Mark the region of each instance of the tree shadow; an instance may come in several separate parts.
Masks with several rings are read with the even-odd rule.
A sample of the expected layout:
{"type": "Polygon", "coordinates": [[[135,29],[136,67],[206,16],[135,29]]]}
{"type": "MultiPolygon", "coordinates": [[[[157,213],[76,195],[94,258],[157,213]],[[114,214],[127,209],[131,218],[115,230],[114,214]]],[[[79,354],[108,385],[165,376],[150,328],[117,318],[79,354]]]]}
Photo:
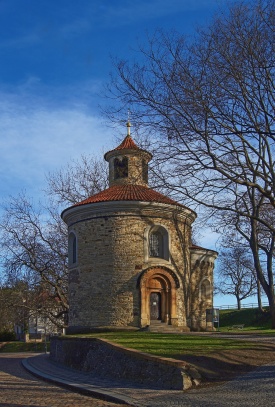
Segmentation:
{"type": "Polygon", "coordinates": [[[204,383],[220,383],[225,381],[229,381],[237,377],[247,373],[255,369],[260,366],[275,360],[275,346],[271,344],[261,344],[261,346],[252,345],[249,349],[232,349],[210,353],[207,355],[175,355],[176,360],[177,359],[183,360],[195,366],[202,376],[204,383]]]}

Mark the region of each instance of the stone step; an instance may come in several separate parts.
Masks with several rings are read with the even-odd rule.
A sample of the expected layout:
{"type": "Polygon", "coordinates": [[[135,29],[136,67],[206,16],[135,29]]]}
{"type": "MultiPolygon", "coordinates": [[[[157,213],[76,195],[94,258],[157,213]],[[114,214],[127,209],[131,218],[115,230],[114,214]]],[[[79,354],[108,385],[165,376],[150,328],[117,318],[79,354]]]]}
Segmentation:
{"type": "Polygon", "coordinates": [[[180,333],[184,331],[184,329],[179,327],[174,326],[165,324],[160,321],[153,321],[148,328],[149,333],[150,332],[157,333],[180,333]]]}

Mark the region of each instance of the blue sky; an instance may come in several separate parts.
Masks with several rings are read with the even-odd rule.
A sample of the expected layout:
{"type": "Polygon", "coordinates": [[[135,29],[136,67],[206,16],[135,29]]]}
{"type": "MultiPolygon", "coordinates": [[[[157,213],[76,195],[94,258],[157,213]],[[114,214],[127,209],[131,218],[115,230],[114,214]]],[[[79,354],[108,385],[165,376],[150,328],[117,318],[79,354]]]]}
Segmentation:
{"type": "MultiPolygon", "coordinates": [[[[102,121],[98,105],[104,101],[101,97],[104,85],[109,81],[109,73],[113,70],[111,57],[126,59],[137,58],[137,50],[140,44],[146,44],[147,35],[153,34],[156,29],[176,30],[183,34],[192,35],[196,27],[207,23],[213,14],[225,1],[219,0],[77,0],[0,0],[0,149],[1,153],[0,168],[0,201],[2,202],[11,195],[15,196],[24,189],[30,197],[39,198],[45,183],[45,174],[58,169],[67,164],[70,159],[77,159],[83,154],[102,154],[114,146],[116,133],[102,121]]],[[[205,246],[214,243],[215,237],[205,235],[205,246]]]]}
{"type": "Polygon", "coordinates": [[[139,44],[145,43],[147,34],[152,34],[157,28],[176,29],[184,33],[191,34],[196,25],[205,23],[222,0],[141,0],[137,1],[121,0],[1,0],[0,5],[0,139],[1,156],[0,167],[1,199],[24,188],[32,195],[36,195],[43,185],[45,173],[59,168],[73,158],[77,158],[83,153],[101,153],[114,144],[114,135],[108,126],[102,123],[99,113],[98,104],[102,102],[100,96],[112,70],[111,56],[127,59],[137,55],[135,51],[139,44]]]}

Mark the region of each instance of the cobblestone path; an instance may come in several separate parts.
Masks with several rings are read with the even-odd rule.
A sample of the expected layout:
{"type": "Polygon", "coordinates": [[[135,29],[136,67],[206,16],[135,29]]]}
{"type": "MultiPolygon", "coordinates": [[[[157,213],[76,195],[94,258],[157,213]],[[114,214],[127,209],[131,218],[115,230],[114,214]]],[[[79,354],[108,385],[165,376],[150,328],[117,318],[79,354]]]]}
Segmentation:
{"type": "MultiPolygon", "coordinates": [[[[159,390],[126,385],[119,388],[112,382],[105,380],[105,388],[111,390],[115,396],[120,394],[122,400],[129,399],[129,404],[136,407],[260,407],[275,407],[275,362],[272,362],[220,386],[209,387],[189,390],[185,392],[169,390],[159,390]]],[[[23,407],[27,406],[44,407],[84,407],[88,406],[97,407],[121,407],[126,404],[116,403],[100,400],[90,396],[81,395],[37,379],[21,367],[21,360],[33,355],[29,354],[2,354],[0,356],[0,407],[23,407]]],[[[78,385],[84,384],[86,390],[89,385],[86,374],[52,364],[48,359],[47,355],[39,355],[30,359],[41,371],[45,370],[47,377],[67,379],[63,383],[78,385]]]]}
{"type": "Polygon", "coordinates": [[[31,355],[27,354],[6,354],[0,354],[0,407],[23,407],[27,406],[44,407],[108,407],[125,407],[125,404],[118,404],[107,401],[97,399],[93,397],[78,394],[57,386],[45,382],[37,379],[26,371],[21,364],[22,359],[31,355]]]}

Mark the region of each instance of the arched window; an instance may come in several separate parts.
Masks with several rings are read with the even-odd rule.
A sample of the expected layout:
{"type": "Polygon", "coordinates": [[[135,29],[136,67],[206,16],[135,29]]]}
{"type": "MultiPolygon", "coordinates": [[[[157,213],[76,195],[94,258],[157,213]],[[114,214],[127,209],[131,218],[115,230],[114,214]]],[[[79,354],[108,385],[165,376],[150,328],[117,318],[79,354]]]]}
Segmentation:
{"type": "Polygon", "coordinates": [[[125,178],[129,177],[128,176],[128,158],[126,157],[121,158],[123,159],[115,158],[114,163],[114,179],[125,178]]]}
{"type": "Polygon", "coordinates": [[[149,237],[148,241],[149,247],[148,246],[149,257],[161,258],[167,260],[169,259],[168,235],[168,233],[166,229],[161,226],[155,226],[150,230],[149,235],[149,237]]]}
{"type": "Polygon", "coordinates": [[[69,236],[68,252],[69,262],[69,266],[71,266],[77,263],[77,239],[74,233],[72,231],[69,236]]]}
{"type": "Polygon", "coordinates": [[[150,257],[163,257],[163,236],[159,231],[155,231],[151,233],[149,239],[149,253],[150,257]]]}

